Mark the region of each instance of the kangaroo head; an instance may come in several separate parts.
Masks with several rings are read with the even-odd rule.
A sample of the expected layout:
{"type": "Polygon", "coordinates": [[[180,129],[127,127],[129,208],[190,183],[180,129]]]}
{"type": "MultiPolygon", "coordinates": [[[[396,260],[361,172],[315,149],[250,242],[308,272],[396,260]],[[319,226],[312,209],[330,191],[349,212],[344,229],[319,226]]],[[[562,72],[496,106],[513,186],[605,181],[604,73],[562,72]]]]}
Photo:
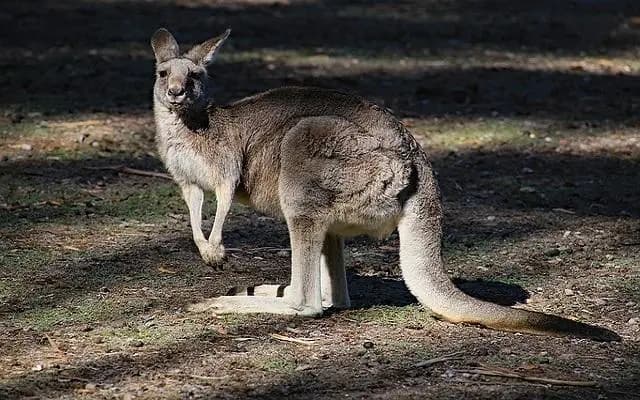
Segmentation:
{"type": "Polygon", "coordinates": [[[154,87],[154,96],[156,100],[169,109],[175,111],[187,111],[201,108],[206,106],[210,95],[208,91],[209,69],[220,48],[231,32],[229,28],[221,35],[195,46],[185,54],[180,55],[178,43],[168,30],[161,28],[155,32],[151,39],[151,43],[156,59],[156,79],[154,87]]]}

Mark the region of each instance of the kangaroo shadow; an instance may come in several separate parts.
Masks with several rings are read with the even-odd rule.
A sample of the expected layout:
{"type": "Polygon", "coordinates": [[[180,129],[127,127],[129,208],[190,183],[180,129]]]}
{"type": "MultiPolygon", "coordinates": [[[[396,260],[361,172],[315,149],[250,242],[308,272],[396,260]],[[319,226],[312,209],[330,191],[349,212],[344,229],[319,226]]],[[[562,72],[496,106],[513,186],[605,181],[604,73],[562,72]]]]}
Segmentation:
{"type": "MultiPolygon", "coordinates": [[[[349,286],[352,303],[356,308],[368,308],[381,305],[396,306],[405,306],[416,303],[415,297],[411,294],[402,280],[372,276],[352,275],[349,278],[349,286]]],[[[475,298],[505,306],[511,306],[525,302],[530,296],[528,292],[519,285],[495,281],[475,280],[468,280],[456,278],[452,280],[456,286],[466,294],[475,298]]]]}

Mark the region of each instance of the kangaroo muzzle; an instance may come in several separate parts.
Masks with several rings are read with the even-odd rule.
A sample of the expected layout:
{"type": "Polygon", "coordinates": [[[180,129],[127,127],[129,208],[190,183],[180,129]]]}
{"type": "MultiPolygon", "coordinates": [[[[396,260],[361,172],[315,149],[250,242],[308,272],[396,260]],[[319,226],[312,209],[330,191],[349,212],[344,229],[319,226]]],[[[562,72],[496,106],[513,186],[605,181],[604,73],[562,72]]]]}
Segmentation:
{"type": "Polygon", "coordinates": [[[169,102],[173,104],[179,104],[183,103],[186,97],[186,91],[184,87],[180,86],[173,86],[168,88],[166,95],[169,102]]]}

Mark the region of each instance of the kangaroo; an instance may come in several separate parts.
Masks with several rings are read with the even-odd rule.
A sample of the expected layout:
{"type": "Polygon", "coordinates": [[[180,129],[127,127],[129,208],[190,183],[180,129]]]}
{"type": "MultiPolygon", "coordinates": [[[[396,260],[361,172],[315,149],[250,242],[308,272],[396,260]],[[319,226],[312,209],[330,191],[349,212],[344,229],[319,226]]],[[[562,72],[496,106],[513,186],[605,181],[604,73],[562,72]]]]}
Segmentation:
{"type": "Polygon", "coordinates": [[[442,205],[440,193],[428,156],[409,132],[390,112],[359,97],[333,90],[301,87],[285,87],[267,91],[226,105],[218,105],[213,100],[210,87],[212,63],[231,30],[195,46],[182,55],[172,33],[161,28],[150,38],[156,61],[156,77],[153,92],[158,151],[167,169],[180,187],[189,211],[193,238],[205,263],[217,264],[223,259],[222,226],[234,199],[250,205],[260,212],[283,218],[287,225],[291,244],[291,282],[284,290],[276,285],[255,286],[253,295],[223,296],[207,300],[192,307],[195,311],[210,310],[216,313],[265,313],[318,316],[328,307],[348,308],[350,303],[343,257],[343,238],[362,234],[384,238],[397,228],[400,240],[400,265],[405,282],[412,294],[437,317],[451,322],[475,324],[498,330],[555,335],[569,335],[603,341],[621,340],[617,334],[609,330],[556,316],[502,306],[476,299],[461,292],[447,276],[442,259],[442,205]],[[210,236],[206,240],[201,227],[201,210],[205,191],[214,192],[217,200],[216,214],[210,236]]]}

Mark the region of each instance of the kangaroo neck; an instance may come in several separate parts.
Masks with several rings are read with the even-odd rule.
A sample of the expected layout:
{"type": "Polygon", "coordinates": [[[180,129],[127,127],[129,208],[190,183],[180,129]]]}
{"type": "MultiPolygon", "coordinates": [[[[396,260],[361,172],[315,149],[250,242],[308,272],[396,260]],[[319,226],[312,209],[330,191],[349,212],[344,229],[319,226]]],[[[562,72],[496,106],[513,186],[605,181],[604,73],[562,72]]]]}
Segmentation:
{"type": "Polygon", "coordinates": [[[210,126],[210,119],[207,107],[198,108],[185,110],[179,110],[175,112],[177,116],[187,129],[191,131],[196,134],[204,134],[209,130],[210,126]]]}

